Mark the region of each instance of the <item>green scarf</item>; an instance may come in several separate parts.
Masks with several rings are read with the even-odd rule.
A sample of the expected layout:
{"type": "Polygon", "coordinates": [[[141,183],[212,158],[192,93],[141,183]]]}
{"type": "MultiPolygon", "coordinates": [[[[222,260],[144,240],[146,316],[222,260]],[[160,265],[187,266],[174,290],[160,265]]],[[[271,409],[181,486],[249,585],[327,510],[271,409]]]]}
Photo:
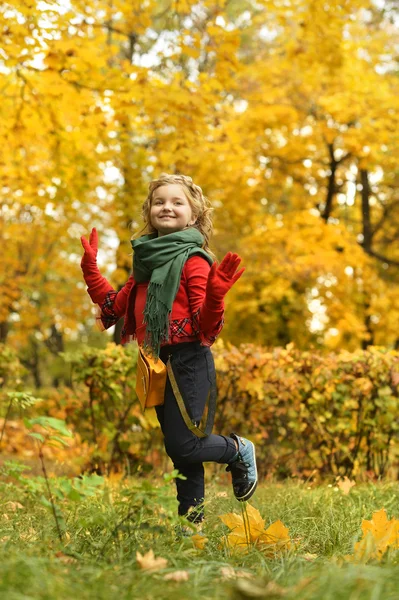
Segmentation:
{"type": "Polygon", "coordinates": [[[133,263],[133,272],[134,280],[139,283],[149,281],[143,322],[146,323],[146,333],[144,347],[156,357],[159,357],[161,343],[169,340],[169,319],[174,301],[180,284],[182,270],[187,259],[194,255],[201,255],[212,265],[213,259],[202,248],[204,239],[201,233],[194,227],[159,237],[156,232],[131,241],[134,252],[133,263]]]}

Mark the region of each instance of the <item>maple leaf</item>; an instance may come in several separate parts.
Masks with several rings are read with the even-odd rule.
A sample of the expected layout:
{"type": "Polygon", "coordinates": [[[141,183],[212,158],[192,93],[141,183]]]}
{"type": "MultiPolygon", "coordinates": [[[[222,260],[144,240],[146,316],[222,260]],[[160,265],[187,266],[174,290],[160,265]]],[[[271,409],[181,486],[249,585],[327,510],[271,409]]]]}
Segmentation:
{"type": "Polygon", "coordinates": [[[277,550],[288,549],[292,546],[291,545],[288,528],[284,526],[280,519],[269,526],[267,530],[259,537],[258,543],[265,547],[263,549],[271,551],[274,554],[277,550]]]}
{"type": "Polygon", "coordinates": [[[271,550],[274,552],[283,548],[289,548],[290,544],[289,531],[280,520],[270,525],[265,531],[265,522],[257,509],[248,504],[243,510],[243,517],[234,513],[229,513],[218,516],[222,521],[231,531],[227,537],[227,543],[229,547],[247,550],[250,545],[259,545],[265,551],[271,550]]]}
{"type": "Polygon", "coordinates": [[[208,541],[208,538],[200,534],[196,534],[191,537],[195,548],[202,550],[204,549],[205,545],[208,541]]]}
{"type": "Polygon", "coordinates": [[[10,501],[3,505],[13,512],[17,511],[17,509],[23,509],[24,507],[21,503],[17,502],[10,501]]]}
{"type": "Polygon", "coordinates": [[[178,582],[187,581],[189,580],[189,572],[184,570],[178,570],[165,575],[164,580],[170,581],[174,581],[178,582]]]}
{"type": "Polygon", "coordinates": [[[142,556],[137,550],[136,555],[136,560],[139,566],[142,570],[151,571],[156,571],[164,568],[168,565],[168,560],[164,558],[160,557],[156,558],[152,549],[142,556]]]}
{"type": "Polygon", "coordinates": [[[246,571],[236,570],[232,567],[230,566],[226,566],[228,567],[222,567],[220,570],[221,578],[222,580],[226,580],[240,578],[249,578],[253,577],[252,573],[246,571]]]}
{"type": "Polygon", "coordinates": [[[350,480],[346,475],[343,480],[338,481],[337,485],[344,495],[348,495],[352,487],[356,485],[354,481],[350,480]]]}
{"type": "Polygon", "coordinates": [[[75,558],[71,556],[65,554],[61,551],[59,551],[55,553],[56,558],[62,562],[66,563],[67,564],[73,564],[78,562],[79,561],[75,558]]]}
{"type": "Polygon", "coordinates": [[[370,559],[381,560],[388,548],[399,549],[399,520],[395,519],[388,520],[384,507],[378,511],[374,512],[371,520],[363,520],[361,526],[363,534],[362,539],[357,542],[354,547],[354,554],[344,557],[348,560],[363,561],[370,559]]]}

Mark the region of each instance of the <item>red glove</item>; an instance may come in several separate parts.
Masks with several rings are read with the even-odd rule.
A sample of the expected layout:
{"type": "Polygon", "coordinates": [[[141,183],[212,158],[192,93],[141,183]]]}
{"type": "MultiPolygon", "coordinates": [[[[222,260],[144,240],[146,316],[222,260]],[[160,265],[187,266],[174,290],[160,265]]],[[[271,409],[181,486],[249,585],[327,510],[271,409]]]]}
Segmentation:
{"type": "Polygon", "coordinates": [[[88,288],[88,292],[93,302],[98,304],[102,303],[107,292],[114,289],[109,283],[101,274],[97,265],[98,239],[96,228],[93,228],[90,234],[89,241],[84,237],[81,237],[81,242],[85,251],[81,261],[81,266],[86,284],[88,288]]]}
{"type": "Polygon", "coordinates": [[[224,297],[234,284],[241,276],[245,270],[245,267],[237,271],[237,269],[242,259],[236,254],[228,252],[220,264],[215,261],[212,266],[208,276],[205,299],[205,305],[210,309],[217,309],[222,306],[224,297]]]}

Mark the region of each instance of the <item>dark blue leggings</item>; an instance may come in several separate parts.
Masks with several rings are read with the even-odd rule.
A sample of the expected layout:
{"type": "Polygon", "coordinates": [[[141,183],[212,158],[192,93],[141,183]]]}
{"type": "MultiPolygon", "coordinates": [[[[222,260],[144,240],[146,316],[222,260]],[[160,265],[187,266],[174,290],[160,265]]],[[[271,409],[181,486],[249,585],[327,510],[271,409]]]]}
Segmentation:
{"type": "MultiPolygon", "coordinates": [[[[236,446],[232,438],[211,434],[204,438],[199,438],[188,429],[181,414],[168,378],[166,386],[164,405],[156,407],[157,416],[164,436],[164,443],[167,454],[172,459],[174,466],[186,479],[176,479],[178,507],[178,515],[186,515],[193,521],[200,521],[203,517],[202,505],[204,498],[204,471],[203,462],[228,463],[237,453],[236,446]]],[[[201,420],[210,388],[215,382],[215,368],[212,354],[209,347],[201,346],[199,342],[187,342],[179,344],[161,347],[160,358],[166,363],[170,356],[175,377],[189,415],[196,423],[201,420]]]]}

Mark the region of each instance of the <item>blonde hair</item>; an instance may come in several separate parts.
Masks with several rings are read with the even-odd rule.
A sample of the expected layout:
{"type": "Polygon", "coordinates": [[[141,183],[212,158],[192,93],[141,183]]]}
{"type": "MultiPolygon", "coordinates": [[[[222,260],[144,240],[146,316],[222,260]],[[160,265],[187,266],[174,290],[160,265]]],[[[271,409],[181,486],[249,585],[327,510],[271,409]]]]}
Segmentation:
{"type": "Polygon", "coordinates": [[[159,178],[150,182],[148,195],[142,206],[142,216],[144,223],[144,227],[139,234],[155,233],[156,229],[151,225],[150,218],[150,209],[153,196],[156,189],[162,186],[172,184],[177,184],[181,185],[193,212],[193,216],[196,222],[190,227],[196,228],[203,235],[204,239],[203,249],[213,257],[214,256],[209,247],[210,237],[212,233],[213,227],[211,216],[213,210],[208,199],[204,195],[201,188],[193,182],[191,177],[180,174],[173,174],[161,173],[159,178]]]}

